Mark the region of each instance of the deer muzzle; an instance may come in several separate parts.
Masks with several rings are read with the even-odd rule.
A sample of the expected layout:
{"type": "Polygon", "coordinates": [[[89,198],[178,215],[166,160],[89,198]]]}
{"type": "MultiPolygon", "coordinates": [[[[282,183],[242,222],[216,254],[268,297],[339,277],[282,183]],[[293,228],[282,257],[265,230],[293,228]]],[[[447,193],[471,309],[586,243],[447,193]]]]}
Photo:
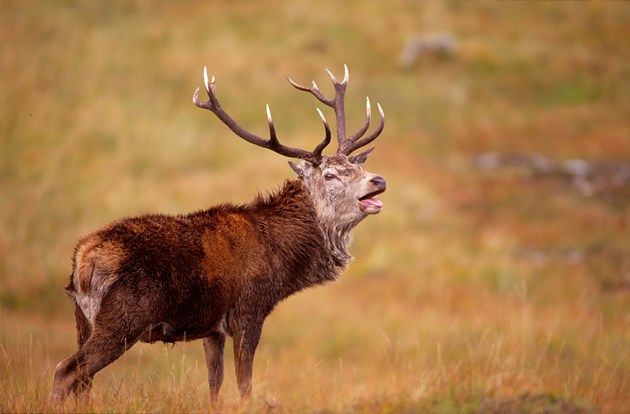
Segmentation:
{"type": "Polygon", "coordinates": [[[359,198],[359,207],[361,211],[367,214],[376,214],[380,212],[383,206],[382,201],[375,198],[378,195],[382,193],[386,190],[386,180],[382,177],[376,176],[370,180],[370,184],[375,190],[359,198]]]}

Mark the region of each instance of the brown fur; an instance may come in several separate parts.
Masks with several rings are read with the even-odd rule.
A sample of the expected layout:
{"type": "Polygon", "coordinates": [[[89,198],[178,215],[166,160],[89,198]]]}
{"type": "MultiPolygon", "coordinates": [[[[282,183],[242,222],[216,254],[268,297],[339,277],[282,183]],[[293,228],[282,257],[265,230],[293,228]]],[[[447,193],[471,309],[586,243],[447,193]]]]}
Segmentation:
{"type": "MultiPolygon", "coordinates": [[[[252,203],[243,206],[223,205],[188,215],[176,216],[152,215],[119,220],[81,239],[77,245],[67,291],[75,301],[79,351],[57,365],[52,396],[61,399],[71,392],[86,396],[95,373],[116,359],[136,342],[172,342],[204,338],[211,396],[216,399],[223,377],[222,356],[226,335],[233,336],[237,377],[240,393],[246,397],[251,391],[252,361],[264,320],[279,301],[300,290],[334,280],[351,257],[346,250],[349,230],[365,216],[361,215],[340,231],[334,229],[334,223],[323,224],[321,208],[314,203],[311,189],[301,180],[287,181],[282,189],[266,197],[259,196],[252,203]]],[[[339,159],[349,169],[352,165],[344,156],[339,159]]],[[[373,177],[360,172],[365,180],[373,177]]]]}

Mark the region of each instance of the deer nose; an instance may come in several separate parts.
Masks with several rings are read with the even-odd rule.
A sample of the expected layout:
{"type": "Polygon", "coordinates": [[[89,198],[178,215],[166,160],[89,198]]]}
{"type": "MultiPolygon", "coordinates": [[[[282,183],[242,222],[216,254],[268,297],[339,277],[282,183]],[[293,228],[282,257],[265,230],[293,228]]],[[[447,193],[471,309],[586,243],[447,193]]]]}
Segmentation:
{"type": "Polygon", "coordinates": [[[386,181],[383,177],[379,176],[377,176],[373,178],[369,181],[372,183],[379,189],[384,191],[386,188],[386,181]]]}

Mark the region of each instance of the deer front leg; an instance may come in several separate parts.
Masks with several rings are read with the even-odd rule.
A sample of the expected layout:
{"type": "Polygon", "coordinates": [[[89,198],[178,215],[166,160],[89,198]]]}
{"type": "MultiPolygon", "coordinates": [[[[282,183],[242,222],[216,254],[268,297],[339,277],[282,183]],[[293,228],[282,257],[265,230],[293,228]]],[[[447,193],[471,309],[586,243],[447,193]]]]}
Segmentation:
{"type": "Polygon", "coordinates": [[[236,376],[239,390],[242,399],[251,397],[252,387],[253,361],[256,348],[259,341],[262,328],[262,323],[254,324],[252,323],[235,333],[233,339],[236,376]]]}
{"type": "Polygon", "coordinates": [[[226,337],[224,333],[220,332],[216,332],[205,338],[203,341],[205,355],[208,371],[208,377],[211,399],[213,403],[217,402],[219,391],[223,381],[224,375],[223,358],[225,341],[226,337]]]}

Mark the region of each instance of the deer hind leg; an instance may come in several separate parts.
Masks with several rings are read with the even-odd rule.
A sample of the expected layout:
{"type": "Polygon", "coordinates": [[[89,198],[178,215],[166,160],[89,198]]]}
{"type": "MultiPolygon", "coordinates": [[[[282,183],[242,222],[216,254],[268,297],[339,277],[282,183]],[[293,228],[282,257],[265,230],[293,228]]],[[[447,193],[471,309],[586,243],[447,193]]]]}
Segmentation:
{"type": "MultiPolygon", "coordinates": [[[[77,340],[78,350],[81,350],[92,334],[92,327],[88,320],[79,306],[75,305],[75,314],[77,334],[77,340]]],[[[80,398],[87,399],[92,386],[93,376],[83,375],[79,381],[79,386],[73,392],[80,398]]]]}
{"type": "Polygon", "coordinates": [[[55,370],[52,392],[51,396],[53,400],[61,401],[71,393],[83,398],[87,398],[94,375],[99,371],[117,359],[136,342],[139,334],[134,335],[131,339],[122,332],[110,332],[96,328],[92,334],[78,351],[58,364],[55,370]]]}
{"type": "Polygon", "coordinates": [[[75,315],[77,334],[77,342],[79,351],[92,334],[92,327],[88,320],[81,309],[77,304],[75,307],[75,315]]]}

